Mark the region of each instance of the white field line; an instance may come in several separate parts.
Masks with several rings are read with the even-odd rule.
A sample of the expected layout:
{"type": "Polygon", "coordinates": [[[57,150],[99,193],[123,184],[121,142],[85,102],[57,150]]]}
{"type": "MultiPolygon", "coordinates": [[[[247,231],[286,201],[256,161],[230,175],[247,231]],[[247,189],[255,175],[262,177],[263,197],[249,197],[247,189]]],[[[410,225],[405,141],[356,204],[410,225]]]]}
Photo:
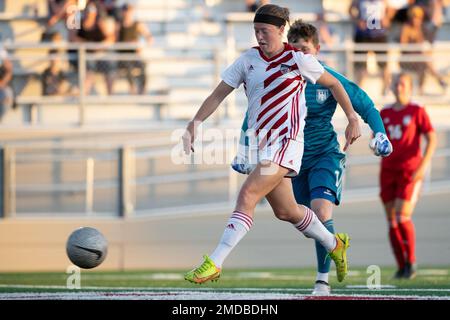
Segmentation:
{"type": "MultiPolygon", "coordinates": [[[[213,292],[188,291],[166,292],[144,292],[140,291],[124,292],[76,292],[54,293],[4,293],[0,294],[0,300],[221,300],[284,300],[297,300],[314,299],[318,297],[302,294],[274,293],[267,292],[265,293],[251,293],[213,292]]],[[[443,296],[445,297],[425,295],[427,296],[409,295],[376,295],[346,294],[334,294],[328,298],[335,299],[342,299],[349,300],[356,299],[369,300],[373,299],[392,300],[450,300],[450,296],[443,296]]]]}
{"type": "MultiPolygon", "coordinates": [[[[176,273],[161,273],[139,274],[128,274],[122,275],[118,274],[114,275],[106,274],[96,274],[82,273],[81,276],[82,280],[97,280],[106,281],[111,280],[115,281],[122,280],[183,280],[184,278],[183,273],[176,273]]],[[[258,279],[279,281],[288,280],[309,280],[313,281],[315,276],[313,275],[302,275],[282,274],[278,274],[270,272],[240,272],[232,276],[235,280],[236,278],[245,279],[258,279]]],[[[434,280],[444,278],[449,275],[448,270],[442,269],[425,269],[423,270],[418,270],[418,275],[420,275],[422,279],[427,279],[434,280]]],[[[350,270],[347,275],[350,277],[362,276],[363,272],[350,270]]],[[[335,277],[335,273],[331,273],[330,276],[335,277]]]]}
{"type": "MultiPolygon", "coordinates": [[[[16,285],[0,284],[0,288],[23,289],[52,289],[67,290],[73,292],[82,292],[82,290],[97,290],[143,292],[205,292],[251,292],[249,293],[258,292],[288,292],[292,293],[299,292],[309,292],[312,290],[308,288],[207,288],[193,288],[161,287],[118,287],[96,286],[82,286],[81,289],[69,289],[65,286],[59,285],[16,285]]],[[[446,292],[450,293],[450,288],[396,288],[395,286],[383,287],[379,290],[374,289],[370,289],[363,285],[356,286],[348,286],[345,288],[339,288],[333,289],[333,292],[343,292],[341,293],[357,291],[378,292],[394,291],[407,292],[446,292]]]]}

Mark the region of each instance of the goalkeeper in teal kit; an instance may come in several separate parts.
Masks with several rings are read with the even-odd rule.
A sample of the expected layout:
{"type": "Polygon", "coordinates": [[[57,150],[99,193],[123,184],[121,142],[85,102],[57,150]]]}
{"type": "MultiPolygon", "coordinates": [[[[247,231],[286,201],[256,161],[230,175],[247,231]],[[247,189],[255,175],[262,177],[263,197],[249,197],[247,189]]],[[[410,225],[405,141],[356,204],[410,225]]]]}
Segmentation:
{"type": "MultiPolygon", "coordinates": [[[[305,92],[307,111],[306,124],[304,130],[304,153],[300,173],[292,181],[296,201],[311,208],[330,232],[334,233],[332,214],[333,206],[340,204],[343,172],[345,168],[345,154],[341,152],[336,133],[330,121],[336,109],[337,103],[328,89],[320,85],[308,83],[305,92]]],[[[348,94],[355,110],[370,127],[374,134],[370,146],[376,156],[388,156],[392,151],[392,146],[386,135],[380,115],[373,102],[363,90],[340,74],[324,65],[325,69],[341,82],[348,94]]],[[[320,49],[317,28],[301,21],[295,21],[288,32],[288,39],[290,44],[307,54],[317,55],[320,49]]],[[[327,256],[327,251],[316,241],[316,247],[318,270],[313,292],[314,295],[330,295],[330,288],[328,278],[330,267],[330,260],[327,256]]],[[[241,173],[249,173],[253,168],[252,163],[248,157],[248,148],[244,147],[249,145],[248,138],[245,133],[247,129],[247,117],[243,123],[240,142],[241,147],[237,157],[233,160],[232,168],[241,173]]],[[[344,151],[349,146],[345,145],[344,151]]]]}

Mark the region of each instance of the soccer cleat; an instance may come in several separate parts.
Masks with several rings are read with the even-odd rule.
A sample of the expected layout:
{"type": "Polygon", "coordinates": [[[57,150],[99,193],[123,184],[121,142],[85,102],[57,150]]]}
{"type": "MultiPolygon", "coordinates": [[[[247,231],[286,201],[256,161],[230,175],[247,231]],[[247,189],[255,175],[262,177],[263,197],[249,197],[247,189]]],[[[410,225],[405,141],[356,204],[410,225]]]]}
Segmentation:
{"type": "Polygon", "coordinates": [[[328,254],[335,263],[336,266],[337,278],[339,282],[342,282],[347,274],[348,270],[348,264],[347,260],[346,251],[349,246],[350,238],[348,234],[344,233],[338,233],[335,235],[337,243],[335,249],[328,254]]]}
{"type": "Polygon", "coordinates": [[[319,296],[329,296],[330,294],[331,289],[328,283],[324,281],[320,280],[317,280],[315,283],[314,288],[312,292],[312,295],[319,296]]]}
{"type": "Polygon", "coordinates": [[[221,269],[216,267],[213,261],[206,255],[204,255],[204,262],[198,267],[186,273],[184,277],[187,281],[194,283],[201,284],[208,281],[217,281],[221,274],[221,269]]]}
{"type": "Polygon", "coordinates": [[[403,267],[402,269],[398,269],[395,273],[393,277],[394,280],[399,280],[403,278],[405,270],[404,269],[403,267]]]}
{"type": "Polygon", "coordinates": [[[416,277],[417,273],[417,266],[415,263],[411,264],[412,263],[406,263],[404,270],[403,277],[405,279],[413,279],[416,277]]]}

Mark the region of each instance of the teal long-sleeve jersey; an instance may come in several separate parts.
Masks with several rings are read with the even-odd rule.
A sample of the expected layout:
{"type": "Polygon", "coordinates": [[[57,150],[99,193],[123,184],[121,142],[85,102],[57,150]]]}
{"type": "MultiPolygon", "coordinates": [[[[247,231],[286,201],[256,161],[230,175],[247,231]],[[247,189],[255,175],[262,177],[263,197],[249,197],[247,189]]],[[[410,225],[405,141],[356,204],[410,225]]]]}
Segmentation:
{"type": "MultiPolygon", "coordinates": [[[[317,83],[313,84],[308,82],[305,91],[307,114],[305,121],[304,136],[304,153],[302,163],[302,169],[312,166],[317,158],[321,155],[333,151],[339,151],[340,147],[337,139],[337,135],[331,122],[337,106],[337,102],[329,89],[317,83]]],[[[322,63],[326,71],[333,75],[342,84],[350,99],[354,109],[369,126],[374,133],[380,132],[385,134],[384,126],[380,115],[373,102],[363,89],[359,87],[353,82],[331,68],[322,63]]],[[[247,116],[242,126],[242,132],[246,132],[247,128],[247,116]]]]}

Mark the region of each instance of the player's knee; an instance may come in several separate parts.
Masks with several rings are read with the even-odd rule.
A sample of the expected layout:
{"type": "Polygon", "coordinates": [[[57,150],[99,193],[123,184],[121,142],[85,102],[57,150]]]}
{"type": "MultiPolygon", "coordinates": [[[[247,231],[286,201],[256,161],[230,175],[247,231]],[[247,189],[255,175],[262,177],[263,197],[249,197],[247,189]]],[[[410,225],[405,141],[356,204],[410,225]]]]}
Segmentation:
{"type": "Polygon", "coordinates": [[[313,208],[313,210],[321,222],[324,222],[331,219],[332,217],[332,211],[328,208],[320,207],[316,207],[318,208],[313,208]]]}
{"type": "Polygon", "coordinates": [[[403,223],[408,221],[411,220],[411,212],[400,212],[398,215],[398,221],[399,223],[403,223]]]}
{"type": "Polygon", "coordinates": [[[278,208],[280,209],[274,209],[274,213],[276,217],[280,220],[285,221],[291,221],[293,217],[292,216],[292,212],[283,208],[278,208]]]}

